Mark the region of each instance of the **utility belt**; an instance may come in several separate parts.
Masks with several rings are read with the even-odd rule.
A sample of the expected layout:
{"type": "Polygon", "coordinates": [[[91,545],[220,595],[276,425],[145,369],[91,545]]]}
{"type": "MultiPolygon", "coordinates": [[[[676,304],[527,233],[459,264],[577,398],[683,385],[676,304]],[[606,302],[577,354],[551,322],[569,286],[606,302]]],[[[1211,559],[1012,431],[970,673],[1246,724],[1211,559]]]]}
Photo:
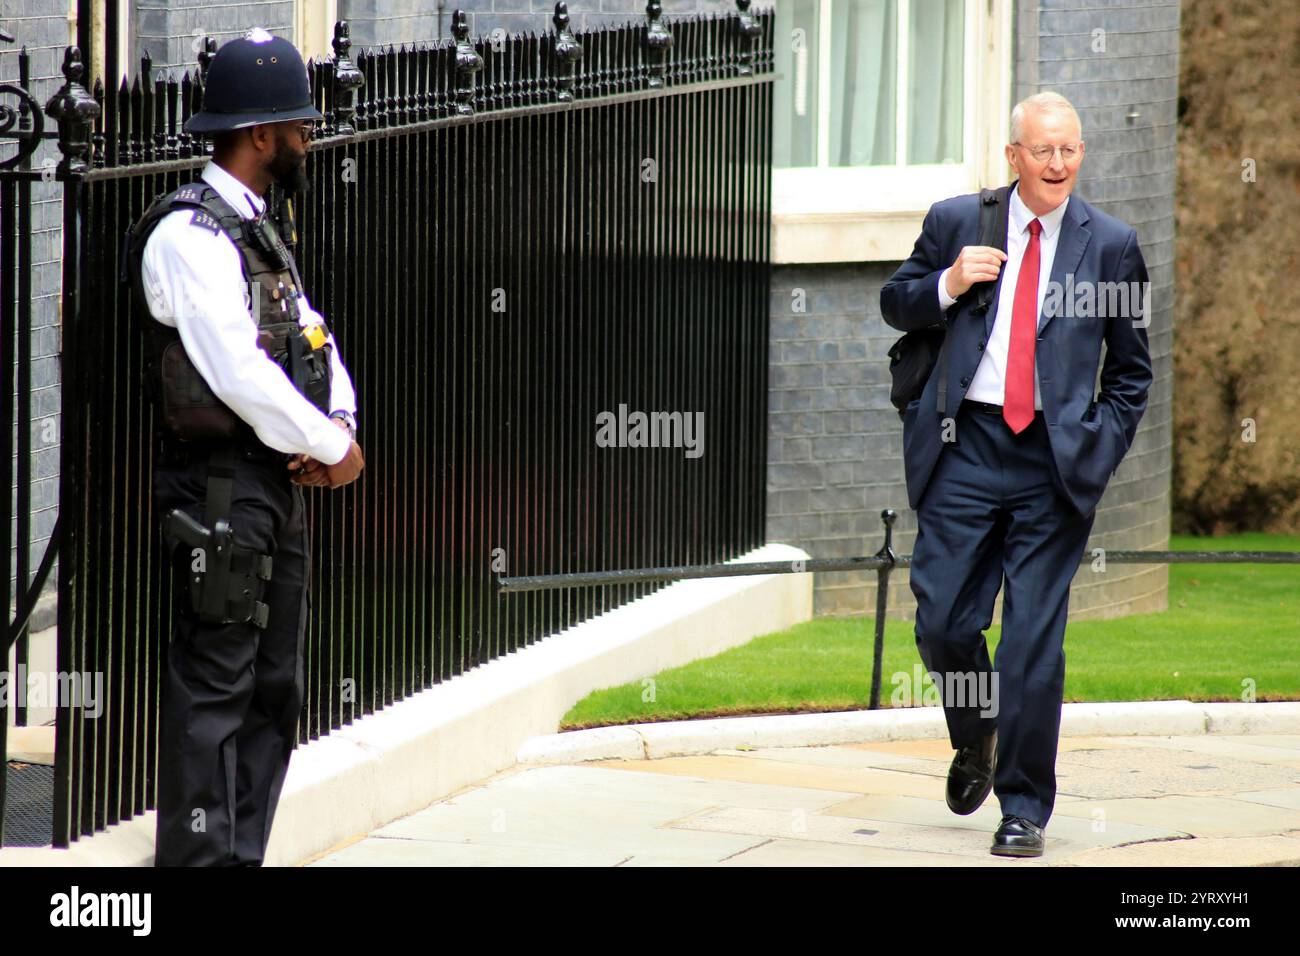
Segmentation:
{"type": "Polygon", "coordinates": [[[206,458],[208,472],[204,522],[177,507],[163,516],[162,535],[172,560],[178,586],[182,579],[188,583],[180,588],[181,610],[186,617],[204,624],[252,623],[259,628],[266,628],[270,607],[262,601],[272,573],[272,556],[236,543],[230,517],[236,463],[240,458],[259,460],[266,452],[282,461],[290,457],[262,446],[232,441],[213,443],[165,441],[163,455],[183,455],[189,464],[206,458]]]}
{"type": "Polygon", "coordinates": [[[218,441],[199,440],[187,441],[178,439],[171,435],[162,434],[158,450],[159,462],[172,466],[185,466],[207,462],[216,451],[224,445],[232,445],[236,459],[260,463],[285,465],[294,455],[270,448],[252,436],[218,441]]]}

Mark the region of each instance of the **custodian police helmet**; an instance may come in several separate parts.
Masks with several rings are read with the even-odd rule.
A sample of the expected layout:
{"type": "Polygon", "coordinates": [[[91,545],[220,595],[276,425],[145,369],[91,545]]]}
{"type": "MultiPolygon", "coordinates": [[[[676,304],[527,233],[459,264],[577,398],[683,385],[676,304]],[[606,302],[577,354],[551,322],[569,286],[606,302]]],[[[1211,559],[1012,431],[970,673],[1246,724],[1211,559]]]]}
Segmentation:
{"type": "Polygon", "coordinates": [[[191,134],[204,134],[287,120],[317,120],[325,118],[313,105],[304,61],[292,43],[260,28],[252,28],[243,37],[227,41],[210,61],[205,80],[202,109],[185,121],[184,130],[191,134]]]}

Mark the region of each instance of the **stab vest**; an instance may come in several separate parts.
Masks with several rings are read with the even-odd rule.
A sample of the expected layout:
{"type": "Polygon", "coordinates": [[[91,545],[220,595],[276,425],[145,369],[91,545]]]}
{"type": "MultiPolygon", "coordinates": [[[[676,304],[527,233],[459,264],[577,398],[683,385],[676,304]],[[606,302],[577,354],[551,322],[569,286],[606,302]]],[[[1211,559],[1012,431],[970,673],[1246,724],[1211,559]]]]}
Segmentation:
{"type": "Polygon", "coordinates": [[[230,439],[259,443],[253,428],[219,400],[186,355],[178,330],[154,319],[144,292],[142,271],[145,245],[161,218],[176,210],[191,210],[191,227],[225,233],[239,252],[246,289],[250,290],[258,332],[257,344],[282,370],[298,391],[325,414],[329,413],[331,374],[329,343],[319,344],[329,330],[322,325],[317,335],[317,348],[299,324],[301,284],[294,260],[266,212],[251,220],[243,218],[208,184],[200,180],[156,197],[124,241],[120,277],[132,287],[133,307],[145,335],[144,386],[159,411],[164,428],[175,438],[186,441],[230,439]]]}

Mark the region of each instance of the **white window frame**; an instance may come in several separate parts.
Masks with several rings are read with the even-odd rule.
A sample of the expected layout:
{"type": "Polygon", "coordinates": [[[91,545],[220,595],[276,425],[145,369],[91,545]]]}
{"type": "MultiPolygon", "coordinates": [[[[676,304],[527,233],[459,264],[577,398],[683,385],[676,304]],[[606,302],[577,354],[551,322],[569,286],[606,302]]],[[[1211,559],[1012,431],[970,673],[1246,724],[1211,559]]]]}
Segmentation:
{"type": "MultiPolygon", "coordinates": [[[[1009,181],[1004,152],[1009,124],[1012,47],[1012,0],[965,0],[964,163],[905,165],[906,135],[895,136],[899,165],[866,167],[799,167],[774,169],[772,185],[772,259],[776,263],[904,260],[909,255],[927,209],[938,200],[1009,181]]],[[[819,162],[829,156],[831,57],[818,56],[819,162]]],[[[910,0],[899,0],[900,45],[897,58],[898,90],[905,90],[908,65],[907,32],[910,0]]],[[[830,49],[832,0],[820,0],[818,43],[821,50],[830,49]]],[[[896,129],[907,130],[907,104],[900,98],[896,129]]],[[[775,82],[792,82],[793,78],[781,76],[775,82]]]]}
{"type": "MultiPolygon", "coordinates": [[[[117,26],[117,54],[119,77],[107,78],[103,72],[107,58],[106,41],[107,34],[106,25],[107,15],[103,5],[93,5],[91,31],[96,75],[88,79],[83,76],[83,86],[92,90],[95,78],[102,79],[106,87],[111,86],[116,87],[122,79],[134,76],[131,58],[130,8],[132,4],[127,0],[122,0],[118,7],[117,26]]],[[[69,0],[67,19],[69,37],[67,45],[72,46],[78,44],[78,9],[77,0],[69,0]]]]}
{"type": "Polygon", "coordinates": [[[304,59],[314,58],[318,61],[330,58],[333,52],[332,45],[334,23],[337,18],[337,0],[297,0],[295,7],[295,37],[296,45],[304,59]]]}

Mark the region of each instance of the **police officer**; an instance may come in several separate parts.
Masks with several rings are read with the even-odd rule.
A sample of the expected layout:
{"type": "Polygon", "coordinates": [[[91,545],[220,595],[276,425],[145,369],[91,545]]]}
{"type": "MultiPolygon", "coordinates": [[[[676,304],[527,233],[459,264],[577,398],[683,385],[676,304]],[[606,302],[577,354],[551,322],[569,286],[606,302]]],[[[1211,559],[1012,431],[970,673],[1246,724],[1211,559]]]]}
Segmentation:
{"type": "Polygon", "coordinates": [[[357,478],[365,463],[355,439],[355,393],[331,332],[303,294],[297,267],[262,196],[273,182],[290,193],[306,188],[305,162],[312,121],[324,118],[312,105],[305,65],[293,44],[257,28],[221,47],[209,65],[201,110],[186,122],[187,133],[214,136],[214,151],[199,180],[157,198],[131,231],[125,265],[146,340],[146,382],[160,422],[154,477],[154,502],[177,585],[174,631],[163,670],[155,865],[261,865],[297,731],[303,691],[302,657],[310,566],[303,486],[341,487],[357,478]]]}

